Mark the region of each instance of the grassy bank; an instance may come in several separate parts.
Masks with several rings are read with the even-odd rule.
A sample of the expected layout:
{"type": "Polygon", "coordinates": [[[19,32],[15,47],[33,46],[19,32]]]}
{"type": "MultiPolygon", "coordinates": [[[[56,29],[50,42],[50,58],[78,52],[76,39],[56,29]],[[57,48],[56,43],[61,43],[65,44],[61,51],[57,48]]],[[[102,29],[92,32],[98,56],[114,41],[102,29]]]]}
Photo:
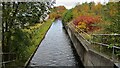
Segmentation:
{"type": "Polygon", "coordinates": [[[50,19],[45,22],[41,24],[40,23],[38,24],[33,25],[35,26],[30,26],[20,30],[16,30],[16,31],[12,37],[13,38],[12,41],[11,40],[13,46],[11,48],[12,51],[16,53],[16,61],[14,62],[9,63],[7,66],[23,66],[26,62],[31,56],[31,54],[33,54],[36,49],[44,37],[46,33],[51,25],[53,21],[53,19],[50,19]]]}

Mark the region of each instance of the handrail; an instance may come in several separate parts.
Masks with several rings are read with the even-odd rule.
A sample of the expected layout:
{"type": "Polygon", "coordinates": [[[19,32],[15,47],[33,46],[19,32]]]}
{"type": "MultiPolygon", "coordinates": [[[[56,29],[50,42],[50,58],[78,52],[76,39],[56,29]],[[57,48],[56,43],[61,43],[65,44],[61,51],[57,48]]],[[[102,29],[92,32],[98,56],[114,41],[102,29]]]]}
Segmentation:
{"type": "Polygon", "coordinates": [[[120,36],[120,34],[91,34],[94,36],[120,36]]]}
{"type": "MultiPolygon", "coordinates": [[[[90,40],[85,40],[88,41],[90,44],[98,44],[100,46],[100,53],[101,53],[101,46],[103,46],[104,47],[105,46],[105,47],[109,47],[109,44],[99,43],[99,42],[96,42],[92,40],[93,37],[96,37],[96,36],[112,36],[115,37],[115,36],[120,36],[120,34],[116,34],[116,33],[115,34],[89,34],[80,29],[77,30],[75,29],[76,32],[81,35],[81,37],[83,37],[85,39],[86,38],[81,35],[82,32],[84,34],[88,36],[91,36],[92,38],[90,40]],[[81,33],[80,33],[81,32],[81,33]]],[[[116,60],[115,60],[116,58],[115,58],[115,50],[120,50],[120,47],[117,46],[114,46],[114,45],[111,47],[112,48],[112,53],[111,54],[112,55],[111,57],[112,57],[112,61],[116,62],[116,60]]],[[[71,27],[76,28],[76,26],[71,22],[71,23],[67,24],[67,26],[71,26],[71,27]],[[72,24],[70,25],[70,24],[72,24]]],[[[119,61],[118,59],[117,61],[119,61]]],[[[88,47],[88,46],[87,46],[88,47]]],[[[93,48],[93,47],[92,47],[93,48]]],[[[109,49],[109,48],[108,49],[109,49]]],[[[106,54],[107,55],[107,54],[106,54]]]]}
{"type": "MultiPolygon", "coordinates": [[[[113,34],[91,34],[91,35],[85,32],[80,29],[79,30],[89,36],[110,36],[108,35],[113,36],[120,36],[120,34],[115,34],[117,33],[113,34]]],[[[97,43],[103,45],[109,46],[110,45],[106,44],[96,42],[88,41],[91,43],[97,43]]],[[[76,27],[73,23],[69,23],[68,25],[72,24],[73,27],[76,27]]],[[[120,47],[114,46],[112,47],[120,49],[120,47]]],[[[77,30],[77,32],[78,32],[78,31],[77,30]]]]}
{"type": "Polygon", "coordinates": [[[16,60],[12,60],[10,61],[0,62],[0,64],[4,64],[15,61],[16,60]]]}
{"type": "MultiPolygon", "coordinates": [[[[13,60],[4,61],[0,62],[0,64],[4,64],[12,62],[16,60],[16,58],[11,59],[13,60]]],[[[0,53],[2,55],[17,55],[14,53],[0,53]]]]}
{"type": "Polygon", "coordinates": [[[16,54],[14,53],[0,53],[1,54],[16,54]]]}
{"type": "MultiPolygon", "coordinates": [[[[120,34],[92,34],[92,36],[120,36],[120,34]]],[[[91,41],[91,43],[95,43],[101,45],[110,46],[107,44],[96,42],[91,41]]],[[[114,46],[111,47],[115,48],[120,49],[120,47],[114,46]]]]}
{"type": "Polygon", "coordinates": [[[117,33],[113,34],[90,34],[93,36],[120,36],[120,34],[115,34],[117,33]]]}
{"type": "MultiPolygon", "coordinates": [[[[85,32],[80,29],[79,28],[80,31],[88,35],[89,37],[90,35],[89,34],[85,32]]],[[[73,27],[77,27],[72,23],[71,23],[73,27]]],[[[77,32],[78,32],[78,31],[77,30],[77,32]]]]}
{"type": "MultiPolygon", "coordinates": [[[[110,46],[108,44],[98,43],[99,42],[94,42],[90,41],[92,42],[90,43],[97,44],[104,46],[110,46]]],[[[114,46],[111,47],[113,48],[120,49],[120,47],[114,46]]]]}
{"type": "MultiPolygon", "coordinates": [[[[89,34],[85,32],[80,29],[79,30],[84,33],[88,36],[91,36],[89,34]]],[[[77,27],[72,23],[71,23],[73,27],[77,27]]],[[[78,32],[80,34],[77,30],[75,31],[78,32]]],[[[68,25],[70,25],[69,23],[68,25]]],[[[89,41],[88,40],[88,42],[89,42],[89,41]]]]}
{"type": "MultiPolygon", "coordinates": [[[[84,38],[81,34],[75,29],[76,32],[80,35],[81,35],[81,36],[84,40],[86,40],[86,42],[90,44],[90,42],[84,38]]],[[[73,23],[71,23],[73,28],[75,27],[73,23]]],[[[84,47],[88,50],[89,46],[84,47]],[[87,47],[87,48],[86,48],[87,47]]],[[[70,24],[68,24],[69,26],[70,24]]]]}

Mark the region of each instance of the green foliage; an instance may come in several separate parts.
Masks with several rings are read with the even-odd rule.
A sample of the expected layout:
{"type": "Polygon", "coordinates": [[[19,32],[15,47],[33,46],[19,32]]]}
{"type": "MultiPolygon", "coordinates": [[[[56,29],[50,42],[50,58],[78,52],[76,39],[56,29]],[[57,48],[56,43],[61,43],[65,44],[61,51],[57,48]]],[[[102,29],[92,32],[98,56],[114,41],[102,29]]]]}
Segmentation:
{"type": "Polygon", "coordinates": [[[73,19],[73,15],[72,10],[71,8],[70,10],[66,11],[63,16],[62,19],[62,21],[66,23],[67,22],[71,21],[73,19]]]}
{"type": "MultiPolygon", "coordinates": [[[[15,61],[14,65],[21,65],[23,66],[26,61],[34,51],[37,46],[40,42],[44,36],[46,32],[50,26],[51,24],[51,20],[49,20],[46,22],[44,22],[44,21],[47,16],[47,14],[51,11],[48,9],[50,9],[52,4],[50,3],[52,2],[2,2],[2,13],[3,11],[2,16],[2,44],[3,52],[8,53],[15,53],[16,55],[17,60],[15,61]],[[38,23],[40,24],[37,24],[38,23]]],[[[9,60],[4,59],[2,60],[9,61],[11,60],[7,59],[9,60]]]]}
{"type": "Polygon", "coordinates": [[[13,66],[15,63],[16,66],[20,66],[24,65],[24,64],[26,61],[35,50],[36,48],[40,43],[44,37],[47,31],[51,25],[53,20],[47,20],[49,21],[42,23],[44,24],[37,24],[33,26],[30,26],[27,28],[14,30],[13,32],[14,32],[11,37],[11,44],[9,45],[13,45],[9,48],[12,50],[10,50],[12,54],[13,52],[18,56],[16,57],[17,59],[13,64],[12,62],[13,66]]]}
{"type": "Polygon", "coordinates": [[[119,5],[120,7],[119,2],[118,2],[114,4],[114,8],[118,9],[116,10],[116,14],[113,14],[115,15],[111,17],[111,22],[112,22],[110,26],[106,27],[106,30],[110,33],[116,33],[120,34],[120,30],[119,32],[120,26],[119,27],[120,23],[120,9],[119,5]]]}
{"type": "MultiPolygon", "coordinates": [[[[99,34],[120,34],[120,9],[119,5],[120,7],[120,2],[110,2],[104,5],[99,3],[97,4],[96,4],[93,2],[89,3],[78,4],[73,8],[72,9],[65,12],[62,18],[62,21],[65,23],[71,21],[74,23],[75,27],[75,28],[79,30],[80,29],[86,32],[91,35],[92,34],[97,34],[95,33],[99,34]],[[97,20],[99,21],[95,21],[95,19],[97,20]],[[85,24],[82,23],[84,22],[85,24]]],[[[111,54],[113,46],[117,46],[118,47],[120,46],[119,43],[120,45],[119,39],[120,41],[119,36],[114,35],[110,35],[106,36],[106,35],[104,37],[100,35],[100,37],[98,37],[95,39],[93,41],[101,43],[108,44],[109,46],[102,49],[102,51],[107,51],[105,50],[109,51],[109,54],[111,54]]],[[[119,57],[120,56],[119,53],[120,55],[120,50],[115,49],[117,50],[115,50],[115,55],[119,55],[116,57],[119,57]]],[[[87,40],[86,35],[81,32],[80,34],[84,36],[87,40]]],[[[92,38],[91,36],[90,38],[92,38]]]]}

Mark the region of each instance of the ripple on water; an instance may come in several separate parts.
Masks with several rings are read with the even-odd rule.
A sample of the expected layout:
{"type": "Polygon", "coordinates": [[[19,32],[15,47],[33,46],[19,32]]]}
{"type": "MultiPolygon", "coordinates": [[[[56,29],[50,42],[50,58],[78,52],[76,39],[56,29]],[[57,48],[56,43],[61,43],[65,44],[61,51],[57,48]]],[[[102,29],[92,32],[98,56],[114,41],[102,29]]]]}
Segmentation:
{"type": "Polygon", "coordinates": [[[66,33],[62,28],[62,24],[61,20],[58,20],[54,22],[47,33],[45,37],[38,48],[30,63],[30,66],[36,66],[34,65],[39,66],[75,66],[77,63],[73,54],[72,48],[71,47],[72,45],[70,40],[66,33]]]}

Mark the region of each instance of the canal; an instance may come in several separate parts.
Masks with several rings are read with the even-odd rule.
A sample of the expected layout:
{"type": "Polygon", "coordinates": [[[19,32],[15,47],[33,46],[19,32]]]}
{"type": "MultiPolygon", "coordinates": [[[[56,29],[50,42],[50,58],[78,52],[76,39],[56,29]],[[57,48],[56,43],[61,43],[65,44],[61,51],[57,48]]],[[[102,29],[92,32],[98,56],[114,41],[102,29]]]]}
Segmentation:
{"type": "Polygon", "coordinates": [[[32,59],[29,64],[29,67],[44,66],[73,66],[78,68],[80,68],[78,67],[83,68],[83,66],[79,59],[77,54],[76,53],[74,48],[69,37],[66,32],[63,28],[62,22],[59,18],[58,20],[54,21],[47,33],[45,37],[38,48],[32,59]]]}

